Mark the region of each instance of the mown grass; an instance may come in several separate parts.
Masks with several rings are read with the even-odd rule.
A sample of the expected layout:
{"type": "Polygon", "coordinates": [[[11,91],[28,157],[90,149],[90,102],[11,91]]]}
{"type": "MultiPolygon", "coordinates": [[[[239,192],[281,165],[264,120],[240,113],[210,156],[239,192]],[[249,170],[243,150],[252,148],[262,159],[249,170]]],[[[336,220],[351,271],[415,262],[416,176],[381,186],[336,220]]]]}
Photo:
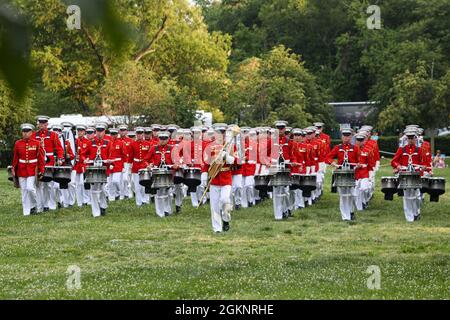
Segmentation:
{"type": "MultiPolygon", "coordinates": [[[[222,234],[212,234],[209,207],[191,208],[189,199],[185,200],[182,214],[162,219],[156,216],[153,205],[137,209],[133,201],[111,202],[107,216],[93,220],[89,208],[71,208],[29,217],[21,216],[20,192],[12,187],[3,169],[0,173],[0,298],[11,299],[260,299],[450,299],[449,265],[450,251],[449,241],[450,229],[450,182],[439,203],[426,202],[422,210],[422,221],[410,224],[404,220],[401,198],[396,198],[391,202],[384,201],[382,193],[378,190],[368,210],[357,215],[357,221],[349,223],[340,221],[337,195],[329,192],[329,176],[324,197],[314,206],[295,213],[295,217],[281,222],[274,221],[271,202],[267,201],[257,207],[234,212],[230,232],[222,234]],[[68,265],[78,265],[81,269],[81,290],[69,290],[66,286],[68,265]],[[372,264],[381,268],[381,290],[367,289],[367,269],[372,264]]],[[[450,181],[450,168],[435,172],[450,181]]],[[[377,178],[378,184],[381,176],[390,174],[389,167],[383,167],[377,178]]]]}

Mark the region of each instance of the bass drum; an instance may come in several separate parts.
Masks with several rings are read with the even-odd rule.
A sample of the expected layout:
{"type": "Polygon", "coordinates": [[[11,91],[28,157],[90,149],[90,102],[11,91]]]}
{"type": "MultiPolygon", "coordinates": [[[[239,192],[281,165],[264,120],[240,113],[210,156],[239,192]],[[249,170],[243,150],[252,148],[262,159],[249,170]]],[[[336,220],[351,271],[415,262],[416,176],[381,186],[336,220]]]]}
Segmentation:
{"type": "Polygon", "coordinates": [[[71,180],[72,167],[68,166],[55,166],[53,170],[53,179],[55,182],[60,184],[61,189],[67,189],[68,184],[71,180]]]}
{"type": "Polygon", "coordinates": [[[201,169],[199,168],[188,168],[184,170],[184,184],[189,187],[188,188],[188,193],[195,192],[197,188],[201,183],[201,169]]]}
{"type": "Polygon", "coordinates": [[[445,178],[441,177],[432,177],[430,178],[429,179],[429,183],[428,192],[430,195],[430,201],[433,202],[438,202],[439,200],[439,196],[445,193],[445,178]]]}
{"type": "Polygon", "coordinates": [[[254,176],[255,184],[255,189],[259,191],[263,191],[263,192],[268,190],[268,186],[270,178],[268,175],[256,175],[254,176]]]}
{"type": "Polygon", "coordinates": [[[381,180],[381,191],[385,194],[384,199],[387,200],[392,201],[393,199],[393,195],[398,192],[398,178],[396,177],[382,177],[381,180]]]}
{"type": "Polygon", "coordinates": [[[139,179],[139,184],[144,187],[147,188],[147,187],[151,187],[152,183],[153,183],[152,172],[147,169],[141,169],[138,171],[139,179]]]}
{"type": "Polygon", "coordinates": [[[295,173],[291,175],[291,183],[290,190],[295,190],[300,189],[301,174],[295,173]]]}
{"type": "Polygon", "coordinates": [[[44,172],[43,176],[40,181],[43,182],[49,182],[53,180],[53,166],[46,166],[44,172]]]}
{"type": "Polygon", "coordinates": [[[174,171],[173,179],[173,183],[176,184],[180,184],[184,183],[184,175],[182,170],[180,169],[178,169],[174,171]]]}
{"type": "Polygon", "coordinates": [[[305,197],[310,197],[312,191],[316,190],[317,186],[317,175],[315,174],[302,174],[300,177],[300,189],[302,190],[304,198],[305,197]]]}

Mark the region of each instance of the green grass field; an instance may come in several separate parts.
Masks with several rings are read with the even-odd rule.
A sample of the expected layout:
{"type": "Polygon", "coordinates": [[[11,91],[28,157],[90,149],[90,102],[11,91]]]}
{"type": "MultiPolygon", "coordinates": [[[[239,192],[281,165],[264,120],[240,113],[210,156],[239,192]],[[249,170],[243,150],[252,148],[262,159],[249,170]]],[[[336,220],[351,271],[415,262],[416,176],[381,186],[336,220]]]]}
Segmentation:
{"type": "MultiPolygon", "coordinates": [[[[450,261],[450,169],[436,170],[435,175],[447,177],[447,191],[438,204],[427,201],[422,210],[422,220],[410,224],[405,221],[401,198],[396,197],[392,202],[384,201],[382,193],[378,190],[368,210],[357,214],[357,222],[341,222],[338,207],[338,195],[330,193],[328,176],[324,197],[315,206],[295,212],[295,216],[286,221],[274,221],[271,202],[267,201],[257,207],[233,212],[231,230],[227,233],[216,235],[211,230],[209,206],[196,210],[191,207],[189,198],[185,200],[182,214],[162,219],[156,216],[153,205],[138,209],[132,200],[110,203],[107,216],[93,219],[89,207],[68,209],[27,217],[22,216],[19,191],[6,179],[6,170],[0,171],[0,298],[7,299],[285,299],[450,299],[449,265],[450,261]],[[381,271],[381,290],[370,290],[367,286],[367,267],[377,264],[381,271]],[[72,264],[81,268],[81,289],[69,290],[65,284],[68,278],[67,269],[72,264]]],[[[390,175],[390,167],[383,167],[377,176],[378,186],[381,176],[390,175]]]]}

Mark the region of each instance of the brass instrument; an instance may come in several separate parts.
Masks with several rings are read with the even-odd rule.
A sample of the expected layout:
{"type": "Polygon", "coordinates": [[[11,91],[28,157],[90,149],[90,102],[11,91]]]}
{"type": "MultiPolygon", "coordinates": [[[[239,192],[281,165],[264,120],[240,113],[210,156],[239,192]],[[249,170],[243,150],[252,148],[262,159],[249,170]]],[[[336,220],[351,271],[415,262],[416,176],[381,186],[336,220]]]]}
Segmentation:
{"type": "Polygon", "coordinates": [[[207,185],[199,202],[200,203],[202,203],[204,198],[206,195],[207,191],[208,191],[212,181],[219,173],[223,167],[225,163],[223,159],[219,159],[220,155],[224,149],[225,149],[228,154],[229,154],[232,146],[233,146],[234,138],[238,135],[240,134],[241,130],[237,125],[233,126],[230,132],[231,133],[231,137],[225,143],[221,148],[217,155],[211,163],[209,168],[208,173],[209,180],[207,185]]]}

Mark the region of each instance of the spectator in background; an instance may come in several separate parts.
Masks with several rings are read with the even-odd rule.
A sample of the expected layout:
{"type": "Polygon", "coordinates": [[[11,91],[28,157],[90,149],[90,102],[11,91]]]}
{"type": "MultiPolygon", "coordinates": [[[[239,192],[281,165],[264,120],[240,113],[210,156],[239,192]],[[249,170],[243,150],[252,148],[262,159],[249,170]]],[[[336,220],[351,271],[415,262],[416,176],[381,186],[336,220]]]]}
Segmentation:
{"type": "Polygon", "coordinates": [[[371,139],[377,141],[379,138],[379,132],[377,131],[375,131],[371,137],[371,139]]]}
{"type": "Polygon", "coordinates": [[[443,155],[442,157],[440,150],[437,150],[436,154],[433,160],[433,167],[436,168],[445,168],[445,159],[443,155]]]}

